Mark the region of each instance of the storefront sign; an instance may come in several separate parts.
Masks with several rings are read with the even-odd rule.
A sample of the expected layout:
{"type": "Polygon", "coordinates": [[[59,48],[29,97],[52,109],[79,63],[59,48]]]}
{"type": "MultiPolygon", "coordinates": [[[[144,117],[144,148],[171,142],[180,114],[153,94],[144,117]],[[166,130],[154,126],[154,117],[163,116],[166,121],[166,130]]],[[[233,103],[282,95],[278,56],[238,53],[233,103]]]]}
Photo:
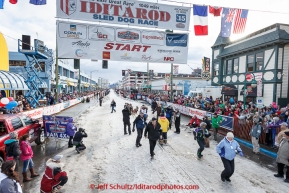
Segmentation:
{"type": "MultiPolygon", "coordinates": [[[[135,26],[149,28],[157,28],[189,31],[191,7],[185,7],[155,3],[139,1],[133,1],[131,0],[127,1],[109,0],[111,1],[103,0],[57,0],[56,7],[57,16],[55,17],[73,20],[81,20],[98,23],[105,23],[135,26]]],[[[78,28],[72,28],[66,32],[72,35],[81,37],[81,32],[76,29],[78,28]]]]}
{"type": "Polygon", "coordinates": [[[138,62],[163,63],[176,63],[185,64],[187,63],[188,49],[188,34],[184,34],[180,33],[176,34],[170,34],[159,31],[150,31],[141,29],[123,28],[112,26],[109,27],[105,26],[89,24],[65,22],[60,21],[57,25],[57,34],[58,56],[63,58],[86,59],[108,60],[138,62]],[[62,36],[72,26],[76,29],[81,28],[87,36],[78,36],[84,39],[80,40],[87,43],[88,44],[75,46],[79,40],[70,37],[62,36]]]}

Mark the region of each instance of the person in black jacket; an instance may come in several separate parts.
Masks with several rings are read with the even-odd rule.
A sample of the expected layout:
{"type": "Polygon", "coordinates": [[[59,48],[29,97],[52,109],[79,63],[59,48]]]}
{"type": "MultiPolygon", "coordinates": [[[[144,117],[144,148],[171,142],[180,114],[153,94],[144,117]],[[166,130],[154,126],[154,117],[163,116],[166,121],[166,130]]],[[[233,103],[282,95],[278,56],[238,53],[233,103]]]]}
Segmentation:
{"type": "MultiPolygon", "coordinates": [[[[206,128],[209,132],[211,128],[211,123],[207,116],[204,116],[203,121],[204,122],[206,123],[206,128]]],[[[211,138],[207,137],[205,139],[205,147],[209,148],[210,146],[210,139],[211,138]]]]}
{"type": "Polygon", "coordinates": [[[130,116],[131,114],[128,106],[124,106],[126,107],[122,110],[123,117],[124,129],[124,135],[128,134],[126,128],[126,126],[128,126],[128,130],[130,136],[131,134],[131,129],[130,124],[131,126],[130,121],[130,116]]]}
{"type": "Polygon", "coordinates": [[[103,97],[101,95],[99,98],[99,105],[102,106],[103,97]]]}
{"type": "Polygon", "coordinates": [[[19,161],[20,155],[21,154],[20,147],[18,139],[18,133],[14,131],[9,134],[10,138],[4,142],[5,146],[6,158],[6,160],[14,160],[16,162],[15,171],[18,172],[19,161]]]}
{"type": "Polygon", "coordinates": [[[200,127],[195,129],[195,131],[193,131],[195,141],[196,140],[197,140],[199,147],[198,152],[197,150],[197,154],[198,158],[200,158],[204,155],[201,154],[204,149],[205,143],[205,138],[210,137],[210,135],[207,129],[206,128],[206,124],[205,122],[201,122],[200,125],[200,127]]]}
{"type": "Polygon", "coordinates": [[[175,117],[174,115],[175,119],[175,126],[176,130],[175,133],[180,134],[180,121],[181,115],[178,109],[176,109],[176,111],[174,113],[175,117]]]}
{"type": "Polygon", "coordinates": [[[154,115],[154,111],[155,112],[158,105],[156,101],[154,99],[152,103],[152,110],[154,115]]]}
{"type": "Polygon", "coordinates": [[[111,103],[111,109],[112,107],[111,113],[113,113],[113,111],[116,112],[115,107],[116,107],[116,103],[113,99],[111,103]]]}
{"type": "Polygon", "coordinates": [[[79,154],[81,150],[85,150],[86,148],[86,147],[83,143],[82,139],[85,137],[87,137],[87,135],[84,129],[83,128],[79,128],[79,129],[75,134],[73,139],[73,143],[76,147],[76,150],[79,154]]]}
{"type": "Polygon", "coordinates": [[[154,158],[155,152],[154,154],[154,149],[156,145],[157,140],[162,139],[162,132],[161,125],[158,123],[156,118],[154,116],[151,121],[147,124],[144,135],[146,139],[148,133],[148,137],[150,146],[150,154],[152,159],[154,158]]]}

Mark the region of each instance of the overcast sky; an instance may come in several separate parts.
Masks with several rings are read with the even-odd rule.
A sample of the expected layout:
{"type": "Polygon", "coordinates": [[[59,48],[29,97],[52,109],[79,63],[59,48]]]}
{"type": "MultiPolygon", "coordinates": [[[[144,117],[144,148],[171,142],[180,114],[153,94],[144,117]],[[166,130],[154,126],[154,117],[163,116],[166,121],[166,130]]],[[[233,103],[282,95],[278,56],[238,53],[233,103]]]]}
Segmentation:
{"type": "MultiPolygon", "coordinates": [[[[47,5],[43,6],[37,6],[29,4],[29,0],[19,0],[16,5],[9,4],[9,0],[5,0],[4,9],[0,9],[0,30],[5,36],[8,45],[9,51],[17,51],[17,39],[21,39],[21,34],[30,35],[32,40],[37,38],[37,33],[39,39],[44,41],[48,48],[55,49],[56,45],[56,18],[56,0],[47,0],[47,5]]],[[[288,0],[202,0],[194,0],[194,4],[204,4],[225,7],[249,9],[247,24],[247,26],[244,34],[238,36],[234,35],[230,37],[236,39],[260,29],[276,23],[282,23],[289,24],[289,17],[288,0]],[[278,13],[271,13],[273,12],[280,12],[278,13]]],[[[211,59],[211,47],[214,43],[220,31],[221,17],[214,17],[210,13],[209,18],[209,36],[194,36],[193,25],[194,25],[192,17],[191,17],[190,28],[188,65],[182,64],[179,69],[179,73],[191,73],[191,68],[201,67],[201,60],[203,56],[210,57],[211,59]]],[[[111,84],[121,79],[121,70],[130,69],[142,71],[146,71],[147,67],[146,63],[142,63],[109,61],[108,69],[102,69],[100,61],[96,62],[92,62],[89,60],[81,60],[81,69],[89,75],[89,72],[93,70],[99,70],[93,73],[93,78],[103,77],[109,79],[111,84]]],[[[150,64],[150,68],[156,72],[170,72],[170,64],[150,64]]],[[[159,3],[183,6],[190,6],[190,4],[174,3],[159,0],[159,3]]],[[[181,0],[178,2],[193,2],[190,0],[181,0]]],[[[156,2],[156,0],[146,0],[150,2],[156,2]]],[[[191,11],[191,16],[193,16],[193,11],[191,11]]]]}

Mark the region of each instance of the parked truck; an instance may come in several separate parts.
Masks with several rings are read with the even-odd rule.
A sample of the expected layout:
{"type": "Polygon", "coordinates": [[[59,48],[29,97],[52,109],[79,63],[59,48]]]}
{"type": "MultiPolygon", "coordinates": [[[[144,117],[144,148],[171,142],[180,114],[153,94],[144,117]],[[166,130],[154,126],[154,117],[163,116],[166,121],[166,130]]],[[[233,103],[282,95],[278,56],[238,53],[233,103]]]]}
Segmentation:
{"type": "Polygon", "coordinates": [[[218,86],[207,86],[203,88],[196,88],[196,90],[194,91],[191,90],[188,94],[187,96],[189,97],[193,97],[193,98],[197,97],[202,96],[202,98],[207,97],[213,96],[211,97],[215,100],[217,98],[221,97],[222,95],[221,93],[222,87],[218,86]]]}
{"type": "Polygon", "coordinates": [[[32,119],[28,116],[21,114],[1,114],[0,117],[0,161],[5,160],[6,155],[5,150],[5,146],[4,142],[8,139],[9,139],[9,134],[14,131],[18,133],[18,138],[22,137],[25,134],[30,134],[30,142],[36,141],[34,142],[38,145],[44,143],[45,139],[44,133],[43,126],[38,120],[34,120],[32,119]]]}

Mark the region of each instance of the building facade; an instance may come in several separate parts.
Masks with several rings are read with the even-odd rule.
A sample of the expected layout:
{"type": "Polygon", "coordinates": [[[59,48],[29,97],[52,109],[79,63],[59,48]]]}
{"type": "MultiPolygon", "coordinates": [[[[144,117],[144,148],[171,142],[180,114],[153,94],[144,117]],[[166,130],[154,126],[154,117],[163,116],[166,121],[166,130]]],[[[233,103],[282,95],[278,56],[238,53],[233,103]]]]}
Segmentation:
{"type": "Polygon", "coordinates": [[[231,41],[227,38],[218,37],[215,43],[212,47],[212,66],[211,70],[212,78],[212,86],[222,85],[223,87],[222,93],[227,97],[235,97],[238,101],[243,101],[243,93],[245,82],[246,84],[246,98],[247,102],[251,101],[256,102],[256,97],[263,97],[263,104],[267,106],[274,102],[282,106],[287,105],[289,96],[288,89],[289,43],[289,25],[285,24],[275,24],[255,32],[243,38],[236,41],[231,41]],[[251,84],[254,78],[257,82],[257,86],[255,89],[251,84]]]}
{"type": "MultiPolygon", "coordinates": [[[[59,78],[58,93],[66,93],[78,91],[79,74],[79,70],[75,70],[73,66],[68,63],[68,62],[63,60],[59,60],[58,65],[59,78]]],[[[51,92],[56,93],[55,68],[55,62],[52,64],[44,61],[40,61],[41,71],[38,72],[38,74],[41,79],[43,84],[40,90],[43,94],[46,92],[51,92]]],[[[14,73],[19,74],[26,78],[27,78],[27,74],[25,68],[28,61],[24,54],[17,52],[9,52],[9,71],[14,73]]],[[[81,91],[94,90],[96,87],[96,80],[92,79],[86,74],[84,72],[80,72],[80,80],[81,78],[80,89],[81,91]]]]}

